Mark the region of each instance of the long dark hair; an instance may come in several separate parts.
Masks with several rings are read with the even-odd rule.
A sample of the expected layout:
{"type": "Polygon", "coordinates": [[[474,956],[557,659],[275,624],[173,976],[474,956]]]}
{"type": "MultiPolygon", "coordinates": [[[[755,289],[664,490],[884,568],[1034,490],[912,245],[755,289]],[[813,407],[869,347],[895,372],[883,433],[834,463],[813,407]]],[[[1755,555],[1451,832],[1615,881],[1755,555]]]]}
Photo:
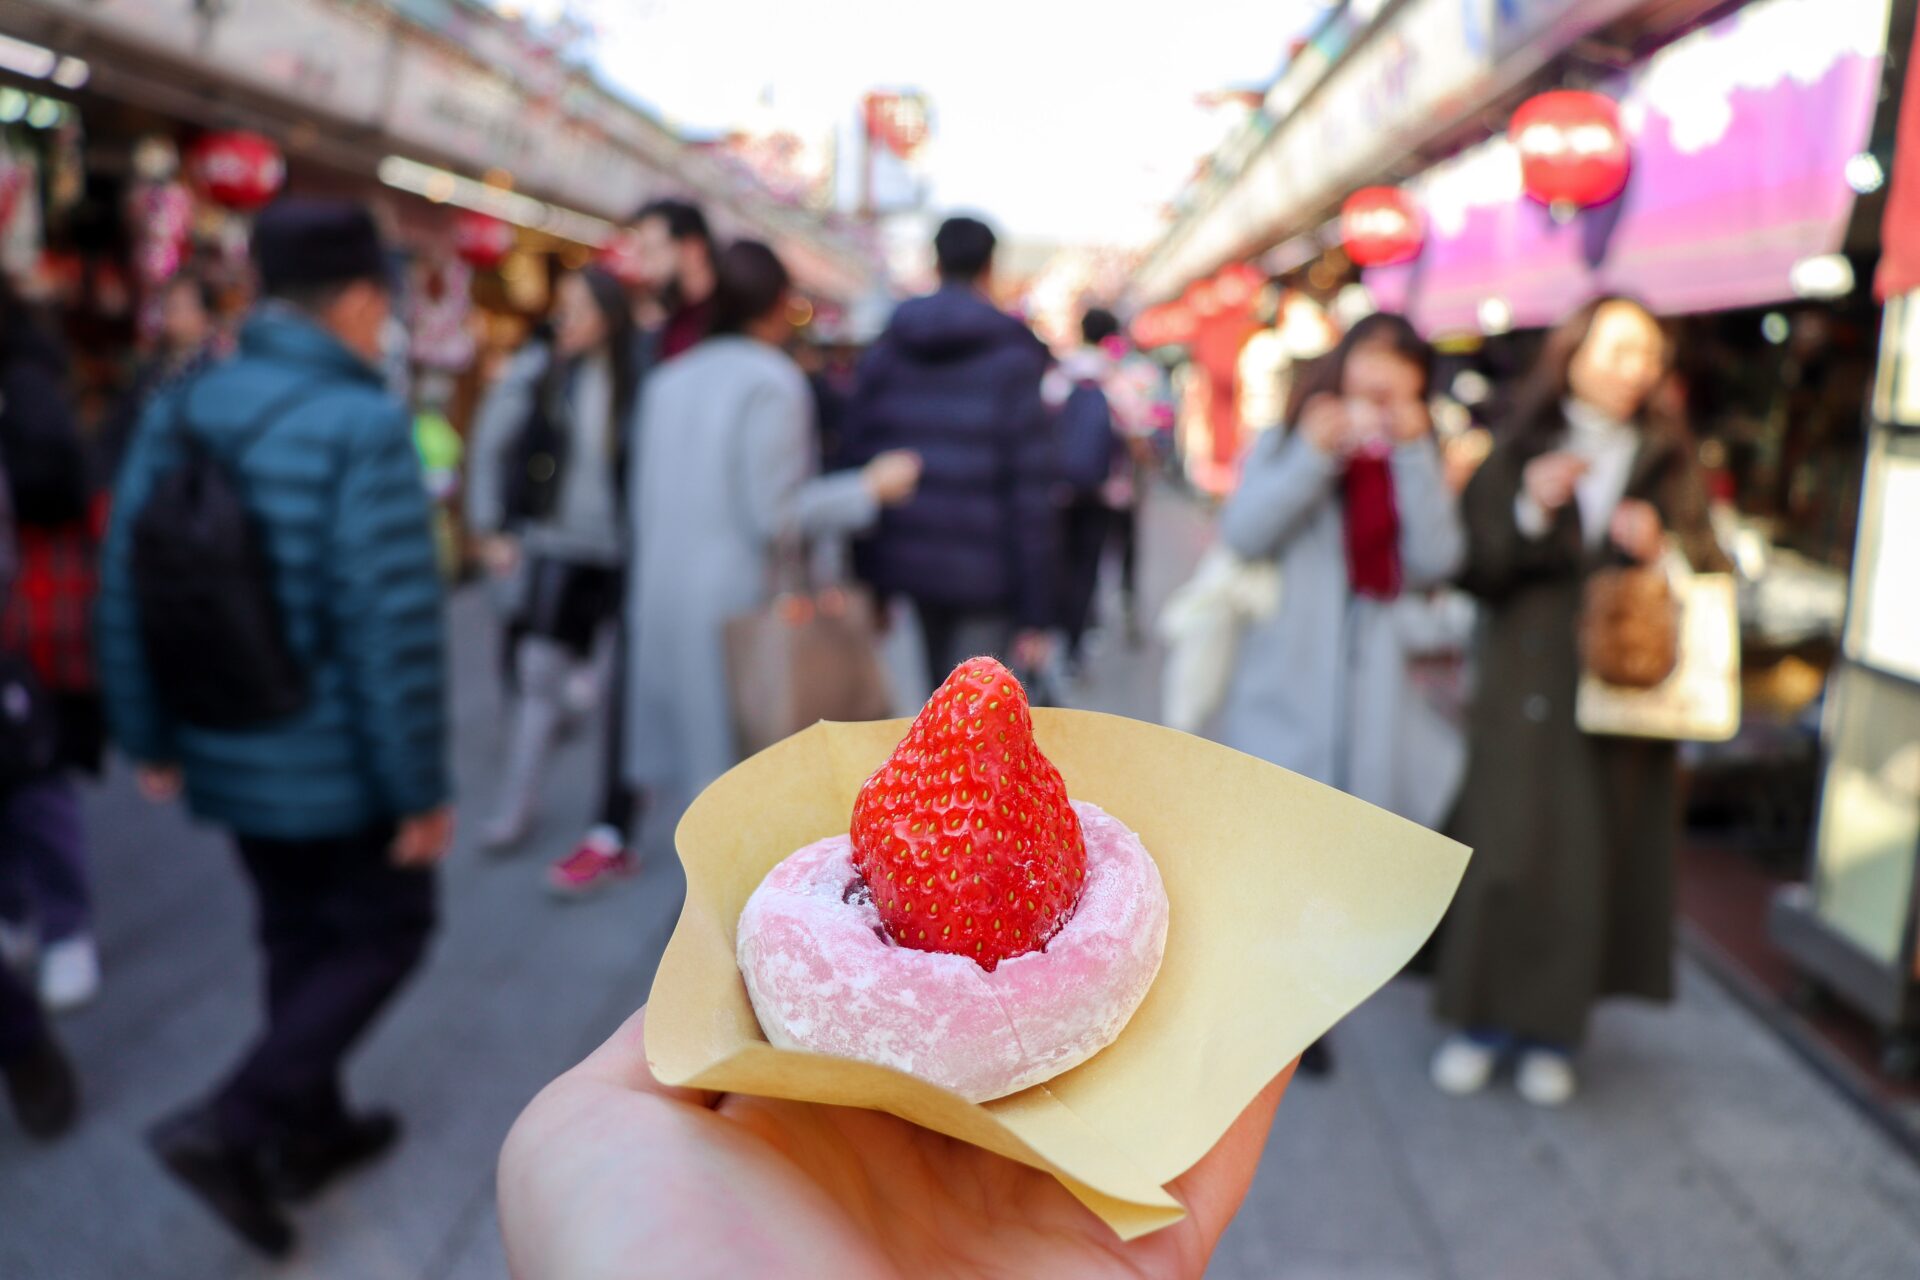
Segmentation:
{"type": "Polygon", "coordinates": [[[1433,349],[1403,316],[1387,312],[1376,312],[1357,321],[1331,350],[1311,363],[1295,378],[1284,418],[1290,427],[1297,423],[1306,403],[1320,395],[1342,396],[1347,365],[1354,352],[1363,348],[1384,349],[1418,369],[1421,375],[1421,398],[1425,400],[1431,388],[1434,363],[1433,349]]]}
{"type": "MultiPolygon", "coordinates": [[[[1560,431],[1562,402],[1570,395],[1570,372],[1572,363],[1590,336],[1598,314],[1609,305],[1620,304],[1638,311],[1660,332],[1664,345],[1662,380],[1672,367],[1674,344],[1670,330],[1642,301],[1629,295],[1609,293],[1597,296],[1576,309],[1549,333],[1532,368],[1513,399],[1507,430],[1523,438],[1542,438],[1560,431]]],[[[1662,405],[1658,393],[1661,383],[1657,379],[1634,419],[1647,436],[1684,443],[1689,434],[1685,419],[1662,405]]]]}
{"type": "Polygon", "coordinates": [[[603,320],[606,332],[605,340],[614,389],[613,404],[617,425],[626,423],[636,402],[639,383],[639,358],[637,334],[632,308],[623,285],[611,274],[597,265],[589,265],[578,272],[603,320]]]}

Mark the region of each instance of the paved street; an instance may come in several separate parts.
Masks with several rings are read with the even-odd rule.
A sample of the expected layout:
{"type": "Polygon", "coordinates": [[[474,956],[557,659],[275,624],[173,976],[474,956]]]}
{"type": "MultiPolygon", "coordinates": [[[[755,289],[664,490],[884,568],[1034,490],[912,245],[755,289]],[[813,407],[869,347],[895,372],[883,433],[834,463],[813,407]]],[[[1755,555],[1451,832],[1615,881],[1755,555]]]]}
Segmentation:
{"type": "MultiPolygon", "coordinates": [[[[652,825],[646,874],[603,900],[573,906],[549,901],[537,882],[543,860],[574,834],[590,800],[590,748],[582,739],[560,757],[540,834],[526,854],[501,861],[461,849],[447,871],[444,930],[429,969],[357,1061],[354,1095],[397,1106],[410,1128],[396,1157],[299,1215],[305,1244],[294,1262],[273,1268],[254,1261],[156,1173],[139,1142],[146,1123],[208,1084],[253,1026],[253,976],[244,900],[221,841],[136,801],[123,775],[90,798],[108,982],[100,1002],[62,1025],[83,1073],[88,1119],[71,1139],[43,1151],[0,1123],[0,1276],[8,1280],[215,1280],[266,1275],[334,1280],[463,1280],[504,1274],[492,1208],[492,1157],[515,1112],[542,1082],[587,1050],[642,1001],[682,893],[663,820],[652,825]]],[[[1212,1273],[1227,1280],[1285,1277],[1367,1280],[1554,1278],[1909,1280],[1920,1273],[1920,1174],[1696,968],[1685,964],[1674,1010],[1611,1009],[1600,1018],[1586,1063],[1590,1089],[1564,1113],[1537,1113],[1500,1091],[1472,1101],[1445,1101],[1424,1083],[1423,1064],[1435,1038],[1418,980],[1397,982],[1335,1033],[1336,1075],[1297,1085],[1284,1104],[1248,1207],[1229,1233],[1212,1273]]],[[[459,775],[470,802],[486,797],[499,703],[485,602],[470,592],[456,607],[459,775]]],[[[1151,655],[1129,654],[1114,640],[1097,647],[1084,701],[1100,708],[1149,715],[1155,686],[1151,655]]],[[[1184,507],[1167,501],[1151,527],[1148,592],[1157,597],[1189,564],[1203,529],[1184,507]]]]}

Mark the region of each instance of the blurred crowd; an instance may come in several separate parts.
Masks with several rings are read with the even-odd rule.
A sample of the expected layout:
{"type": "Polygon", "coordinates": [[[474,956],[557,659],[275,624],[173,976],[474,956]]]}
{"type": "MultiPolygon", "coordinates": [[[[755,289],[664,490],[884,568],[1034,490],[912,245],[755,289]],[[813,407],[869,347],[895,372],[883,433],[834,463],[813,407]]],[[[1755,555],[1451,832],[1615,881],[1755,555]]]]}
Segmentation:
{"type": "MultiPolygon", "coordinates": [[[[1111,630],[1138,644],[1140,504],[1159,488],[1173,414],[1159,369],[1130,349],[1114,313],[1089,306],[1072,350],[1053,351],[995,300],[996,237],[984,221],[950,218],[934,240],[940,287],[901,304],[866,350],[795,343],[801,301],[777,252],[755,241],[717,244],[699,207],[661,199],[631,219],[636,270],[568,269],[546,318],[499,366],[464,437],[449,423],[449,388],[396,372],[388,259],[369,211],[349,202],[283,198],[252,229],[259,295],[241,309],[184,272],[165,288],[158,339],[123,404],[83,435],[64,391],[63,357],[20,298],[0,288],[1,579],[0,1064],[21,1127],[56,1137],[77,1113],[74,1076],[46,1019],[98,990],[78,778],[98,774],[109,742],[134,765],[141,790],[230,833],[257,910],[265,995],[262,1032],[221,1079],[149,1133],[158,1161],[248,1242],[273,1255],[293,1247],[288,1207],[395,1144],[400,1118],[345,1097],[341,1062],[420,965],[437,923],[436,866],[452,843],[445,591],[476,576],[496,603],[504,706],[499,778],[462,807],[485,849],[506,854],[528,842],[556,743],[589,725],[599,737],[596,811],[576,845],[543,870],[554,893],[586,898],[636,873],[638,825],[649,808],[689,797],[752,749],[812,721],[907,711],[960,660],[990,652],[1014,665],[1041,701],[1070,700],[1103,600],[1116,603],[1111,630]]],[[[1163,612],[1167,718],[1457,837],[1477,850],[1436,957],[1437,1014],[1452,1030],[1430,1066],[1440,1089],[1478,1091],[1511,1059],[1519,1093],[1542,1106],[1570,1101],[1588,1012],[1602,996],[1670,994],[1676,763],[1673,742],[1586,733],[1574,709],[1590,583],[1618,569],[1722,566],[1663,326],[1632,299],[1602,298],[1566,319],[1491,432],[1444,403],[1430,346],[1400,317],[1368,315],[1292,379],[1281,424],[1257,436],[1218,520],[1218,544],[1163,612]]]]}

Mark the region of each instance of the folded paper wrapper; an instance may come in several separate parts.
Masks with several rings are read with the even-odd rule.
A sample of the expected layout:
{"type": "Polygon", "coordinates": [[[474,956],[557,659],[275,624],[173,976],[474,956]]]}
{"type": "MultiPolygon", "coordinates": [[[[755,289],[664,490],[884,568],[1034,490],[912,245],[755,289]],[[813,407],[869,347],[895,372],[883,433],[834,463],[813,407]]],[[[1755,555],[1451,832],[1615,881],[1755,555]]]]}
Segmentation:
{"type": "Polygon", "coordinates": [[[672,1085],[880,1110],[1050,1173],[1125,1240],[1176,1222],[1185,1212],[1165,1186],[1202,1158],[1273,1076],[1402,968],[1436,927],[1463,874],[1469,851],[1453,841],[1310,780],[1210,742],[1143,722],[1088,712],[1040,709],[1033,712],[1039,746],[1062,771],[1070,796],[1098,804],[1137,832],[1160,868],[1171,903],[1165,961],[1142,1005],[1115,1042],[1078,1068],[1017,1094],[976,1106],[937,1086],[878,1065],[774,1048],[760,1030],[735,960],[735,925],[749,896],[773,865],[811,841],[847,830],[856,791],[905,735],[910,721],[815,725],[741,764],[701,793],[675,834],[688,885],[686,904],[651,988],[646,1051],[656,1077],[672,1085]]]}

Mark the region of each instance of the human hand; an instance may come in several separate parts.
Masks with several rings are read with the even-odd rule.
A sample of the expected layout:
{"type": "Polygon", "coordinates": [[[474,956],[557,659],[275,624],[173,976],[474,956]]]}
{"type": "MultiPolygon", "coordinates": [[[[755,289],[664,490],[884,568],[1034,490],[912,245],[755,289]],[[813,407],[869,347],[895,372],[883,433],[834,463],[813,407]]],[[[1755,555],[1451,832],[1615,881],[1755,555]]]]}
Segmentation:
{"type": "Polygon", "coordinates": [[[1331,395],[1322,395],[1309,400],[1301,411],[1298,429],[1308,442],[1320,453],[1335,458],[1344,457],[1352,445],[1353,431],[1345,402],[1331,395]]]}
{"type": "Polygon", "coordinates": [[[910,451],[898,450],[879,454],[866,464],[862,471],[863,482],[871,495],[881,506],[897,506],[911,498],[916,490],[923,470],[923,464],[919,455],[910,451]]]}
{"type": "Polygon", "coordinates": [[[1609,525],[1609,536],[1616,546],[1637,561],[1651,563],[1659,558],[1665,548],[1665,534],[1658,511],[1648,502],[1638,499],[1623,499],[1617,504],[1609,525]]]}
{"type": "Polygon", "coordinates": [[[1169,1188],[1189,1216],[1158,1232],[1125,1244],[1049,1175],[879,1112],[671,1088],[656,1081],[646,1063],[643,1008],[591,1056],[542,1090],[515,1123],[502,1151],[498,1179],[499,1214],[510,1272],[518,1280],[609,1280],[643,1271],[690,1278],[759,1275],[853,1280],[910,1275],[922,1280],[983,1275],[1198,1277],[1247,1191],[1291,1067],[1258,1094],[1214,1148],[1169,1188]]]}
{"type": "Polygon", "coordinates": [[[170,764],[143,763],[136,766],[135,773],[136,786],[143,798],[150,802],[158,804],[171,803],[178,798],[183,788],[183,773],[179,766],[170,764]]]}
{"type": "Polygon", "coordinates": [[[1524,491],[1543,511],[1551,513],[1566,505],[1574,496],[1576,484],[1589,465],[1585,459],[1567,452],[1550,452],[1535,458],[1526,464],[1522,479],[1524,491]]]}
{"type": "Polygon", "coordinates": [[[1481,427],[1474,427],[1456,436],[1444,446],[1442,452],[1443,472],[1448,489],[1456,496],[1460,495],[1492,450],[1492,433],[1481,427]]]}
{"type": "Polygon", "coordinates": [[[508,535],[493,534],[481,537],[477,544],[478,556],[484,568],[494,577],[505,577],[511,575],[520,564],[521,552],[518,540],[508,535]]]}
{"type": "Polygon", "coordinates": [[[392,861],[398,867],[422,867],[431,865],[443,858],[450,848],[454,827],[454,811],[451,805],[444,805],[434,810],[402,820],[391,850],[392,861]]]}

